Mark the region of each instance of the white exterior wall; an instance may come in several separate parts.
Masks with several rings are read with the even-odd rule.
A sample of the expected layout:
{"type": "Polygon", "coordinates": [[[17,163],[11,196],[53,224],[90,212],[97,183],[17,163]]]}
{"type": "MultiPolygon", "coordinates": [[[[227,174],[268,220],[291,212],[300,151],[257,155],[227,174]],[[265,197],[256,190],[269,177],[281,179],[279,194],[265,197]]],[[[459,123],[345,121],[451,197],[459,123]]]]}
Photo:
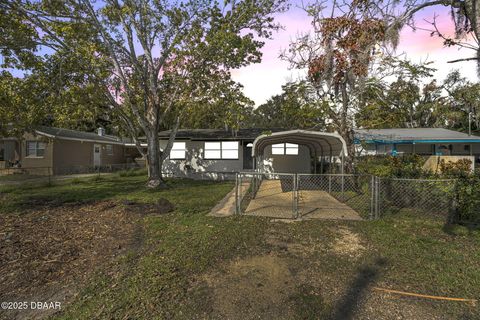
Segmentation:
{"type": "MultiPolygon", "coordinates": [[[[172,174],[176,176],[184,176],[186,177],[193,176],[198,173],[219,172],[236,172],[243,171],[243,147],[240,140],[239,142],[239,150],[238,159],[216,159],[214,160],[204,159],[204,141],[199,141],[179,140],[177,142],[186,142],[186,159],[166,159],[163,164],[163,171],[168,174],[172,174]]],[[[160,148],[163,149],[166,147],[167,141],[161,139],[160,144],[160,148]]]]}
{"type": "Polygon", "coordinates": [[[272,155],[271,148],[271,144],[264,149],[263,163],[260,164],[259,168],[265,172],[290,173],[311,173],[311,162],[310,151],[308,147],[303,145],[299,145],[298,151],[298,155],[272,155]]]}

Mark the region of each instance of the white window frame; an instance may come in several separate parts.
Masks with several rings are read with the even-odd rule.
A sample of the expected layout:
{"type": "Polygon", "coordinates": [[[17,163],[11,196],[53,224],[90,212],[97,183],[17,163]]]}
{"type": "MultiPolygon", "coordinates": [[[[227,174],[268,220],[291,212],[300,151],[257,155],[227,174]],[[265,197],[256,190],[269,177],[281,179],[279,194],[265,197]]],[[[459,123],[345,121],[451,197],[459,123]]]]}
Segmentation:
{"type": "Polygon", "coordinates": [[[271,147],[271,154],[274,155],[298,155],[299,146],[298,144],[286,143],[281,143],[279,144],[272,144],[271,147]]]}
{"type": "Polygon", "coordinates": [[[222,141],[221,144],[221,158],[225,160],[238,160],[239,158],[239,142],[237,141],[222,141]],[[229,154],[233,152],[233,156],[229,154]]]}
{"type": "Polygon", "coordinates": [[[172,160],[182,160],[186,159],[186,142],[174,142],[170,151],[170,153],[169,158],[172,160]]]}
{"type": "Polygon", "coordinates": [[[298,144],[286,143],[285,144],[285,155],[298,155],[299,146],[298,144]]]}
{"type": "Polygon", "coordinates": [[[239,160],[239,141],[209,141],[204,143],[204,159],[211,160],[239,160]],[[229,155],[229,153],[233,153],[233,155],[229,155]],[[233,148],[233,143],[235,145],[233,148]]]}
{"type": "Polygon", "coordinates": [[[45,157],[46,143],[41,141],[37,141],[29,140],[31,141],[26,141],[26,158],[43,158],[45,157]],[[30,149],[29,146],[31,144],[35,144],[34,153],[35,154],[29,154],[30,149]],[[41,155],[39,155],[39,150],[43,150],[43,154],[41,155]],[[43,147],[41,148],[38,146],[42,145],[43,147]]]}
{"type": "Polygon", "coordinates": [[[281,144],[272,144],[271,147],[271,151],[272,155],[284,155],[285,153],[285,144],[283,143],[279,143],[281,144]]]}

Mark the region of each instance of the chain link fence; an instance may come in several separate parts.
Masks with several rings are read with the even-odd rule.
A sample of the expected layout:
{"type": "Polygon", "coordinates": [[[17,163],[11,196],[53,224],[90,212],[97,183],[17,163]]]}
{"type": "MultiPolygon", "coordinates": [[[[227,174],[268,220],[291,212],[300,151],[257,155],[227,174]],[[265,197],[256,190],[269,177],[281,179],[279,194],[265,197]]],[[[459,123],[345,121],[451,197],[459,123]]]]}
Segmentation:
{"type": "Polygon", "coordinates": [[[366,175],[330,174],[325,175],[307,174],[297,174],[299,195],[298,200],[299,215],[304,217],[358,220],[362,218],[371,218],[373,211],[372,200],[373,180],[371,176],[366,175]]]}
{"type": "Polygon", "coordinates": [[[86,166],[80,165],[76,166],[48,167],[13,167],[0,169],[0,185],[5,184],[18,184],[34,182],[50,182],[54,180],[58,180],[91,175],[97,175],[134,170],[140,169],[142,167],[135,163],[130,163],[126,164],[117,164],[97,166],[86,166]]]}
{"type": "Polygon", "coordinates": [[[352,220],[369,219],[376,219],[401,212],[410,212],[425,215],[429,215],[447,218],[456,210],[454,198],[456,180],[434,179],[407,179],[381,178],[368,175],[326,174],[300,174],[254,173],[237,173],[236,186],[236,212],[241,214],[293,219],[300,218],[308,219],[315,218],[352,220]]]}
{"type": "Polygon", "coordinates": [[[455,212],[455,188],[456,180],[452,179],[413,179],[383,178],[375,177],[375,216],[380,217],[404,211],[408,211],[425,215],[432,215],[447,218],[455,212]]]}

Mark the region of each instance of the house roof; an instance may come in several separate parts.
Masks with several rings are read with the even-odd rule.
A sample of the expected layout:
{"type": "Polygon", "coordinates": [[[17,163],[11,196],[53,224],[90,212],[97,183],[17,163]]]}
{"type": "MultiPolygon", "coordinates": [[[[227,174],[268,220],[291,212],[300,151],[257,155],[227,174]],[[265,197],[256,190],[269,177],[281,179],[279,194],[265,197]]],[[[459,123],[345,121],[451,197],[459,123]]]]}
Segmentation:
{"type": "Polygon", "coordinates": [[[390,129],[359,129],[355,130],[355,135],[357,140],[373,143],[410,143],[417,142],[421,143],[438,142],[480,142],[480,137],[456,131],[440,128],[394,128],[390,129]]]}
{"type": "Polygon", "coordinates": [[[38,126],[35,130],[36,133],[42,135],[54,138],[62,139],[66,140],[87,141],[102,143],[123,144],[118,137],[110,136],[101,136],[96,133],[88,132],[59,128],[43,126],[38,126]]]}
{"type": "MultiPolygon", "coordinates": [[[[243,129],[239,129],[235,131],[228,131],[220,129],[179,129],[176,136],[176,139],[203,140],[253,140],[257,137],[263,134],[273,132],[285,131],[285,129],[279,128],[247,128],[243,129]]],[[[168,139],[171,131],[167,130],[159,133],[159,139],[168,139]]]]}

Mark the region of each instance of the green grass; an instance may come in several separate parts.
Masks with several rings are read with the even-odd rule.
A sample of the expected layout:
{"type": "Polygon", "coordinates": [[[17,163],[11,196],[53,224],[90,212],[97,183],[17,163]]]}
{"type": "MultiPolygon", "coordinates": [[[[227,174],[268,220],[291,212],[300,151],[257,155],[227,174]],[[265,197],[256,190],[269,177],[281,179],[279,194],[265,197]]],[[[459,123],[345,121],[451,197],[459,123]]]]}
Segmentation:
{"type": "MultiPolygon", "coordinates": [[[[201,313],[206,318],[214,318],[211,290],[199,284],[203,275],[223,269],[229,262],[242,257],[274,255],[286,261],[293,276],[303,280],[296,283],[287,302],[298,319],[315,319],[329,316],[342,305],[342,297],[332,292],[339,288],[345,290],[361,288],[363,276],[373,285],[393,289],[435,295],[480,299],[480,232],[462,227],[445,228],[442,221],[410,214],[400,214],[376,221],[349,222],[335,221],[306,221],[295,223],[273,223],[267,218],[240,216],[216,218],[205,215],[233,187],[233,183],[184,180],[168,180],[169,189],[152,191],[145,189],[145,176],[132,174],[122,175],[117,174],[93,179],[77,179],[50,186],[12,186],[0,188],[2,200],[1,213],[22,212],[30,199],[54,199],[61,203],[108,199],[154,202],[161,196],[176,204],[175,212],[159,216],[146,216],[141,223],[144,230],[143,245],[112,262],[109,267],[96,273],[72,304],[68,305],[57,318],[63,319],[122,318],[139,319],[189,319],[201,313]],[[333,253],[331,249],[337,238],[340,227],[349,229],[358,234],[366,252],[357,259],[333,253]],[[267,241],[272,236],[303,249],[299,252],[281,249],[267,241]],[[376,278],[370,277],[372,272],[377,273],[376,278]]],[[[460,303],[407,300],[429,310],[436,310],[447,318],[475,319],[478,310],[460,303]]],[[[406,302],[402,297],[392,296],[391,301],[406,302]]],[[[380,302],[375,308],[384,308],[380,302]]]]}
{"type": "Polygon", "coordinates": [[[380,256],[386,260],[387,265],[384,283],[386,287],[401,288],[406,288],[410,291],[433,295],[476,298],[480,298],[480,231],[458,226],[448,227],[440,220],[408,213],[405,213],[356,226],[356,230],[365,236],[376,255],[380,256]]]}
{"type": "Polygon", "coordinates": [[[57,204],[111,199],[116,200],[130,200],[145,203],[157,201],[159,197],[163,197],[175,203],[178,211],[184,213],[205,211],[211,208],[212,203],[221,199],[222,194],[233,187],[233,182],[219,183],[209,181],[179,180],[167,180],[168,190],[150,190],[145,188],[146,179],[145,175],[131,175],[124,177],[114,175],[96,176],[88,178],[80,178],[49,184],[31,184],[8,186],[0,186],[0,191],[3,195],[3,204],[0,208],[0,212],[22,211],[29,205],[29,201],[38,199],[57,204]]]}

